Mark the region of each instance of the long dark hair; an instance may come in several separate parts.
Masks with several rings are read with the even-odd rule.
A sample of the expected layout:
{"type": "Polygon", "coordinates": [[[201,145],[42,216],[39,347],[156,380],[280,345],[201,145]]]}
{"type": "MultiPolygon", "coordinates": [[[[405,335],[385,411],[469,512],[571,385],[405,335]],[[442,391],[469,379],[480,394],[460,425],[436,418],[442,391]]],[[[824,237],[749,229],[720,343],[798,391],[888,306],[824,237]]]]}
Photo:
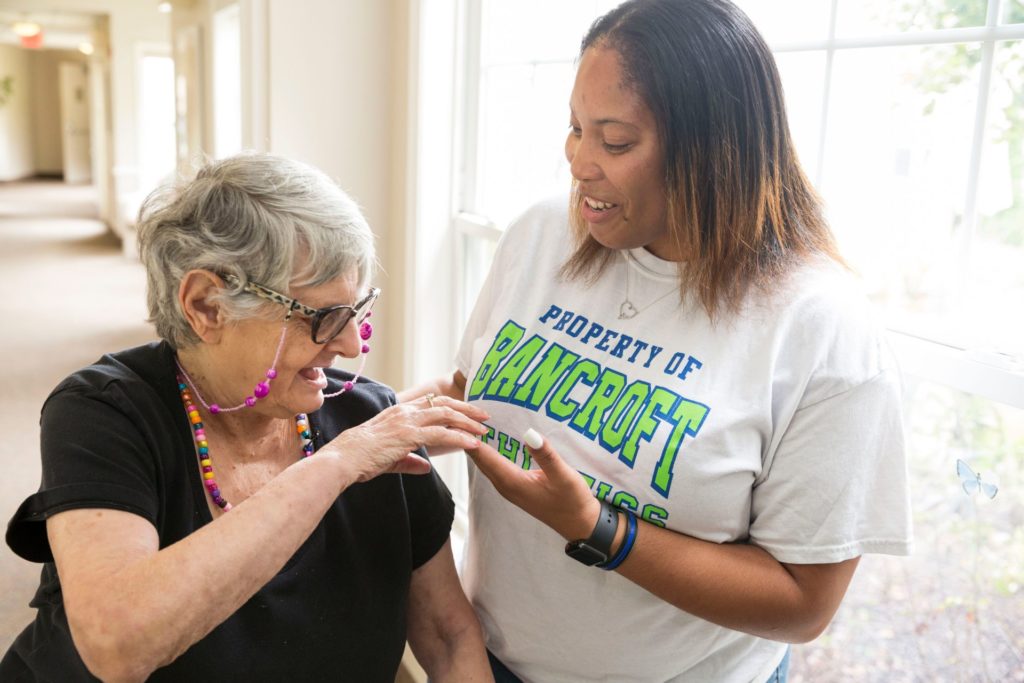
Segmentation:
{"type": "MultiPolygon", "coordinates": [[[[595,21],[581,43],[580,56],[591,47],[617,51],[627,87],[632,87],[653,113],[664,149],[668,230],[679,253],[686,255],[687,267],[681,270],[681,292],[695,295],[712,318],[722,310],[737,310],[751,285],[768,291],[793,265],[814,254],[823,254],[843,264],[823,213],[821,201],[799,164],[789,131],[780,79],[771,51],[748,17],[729,0],[629,0],[595,21]]],[[[577,249],[562,269],[566,277],[597,276],[612,254],[590,236],[579,214],[580,195],[574,191],[570,208],[577,249]]]]}

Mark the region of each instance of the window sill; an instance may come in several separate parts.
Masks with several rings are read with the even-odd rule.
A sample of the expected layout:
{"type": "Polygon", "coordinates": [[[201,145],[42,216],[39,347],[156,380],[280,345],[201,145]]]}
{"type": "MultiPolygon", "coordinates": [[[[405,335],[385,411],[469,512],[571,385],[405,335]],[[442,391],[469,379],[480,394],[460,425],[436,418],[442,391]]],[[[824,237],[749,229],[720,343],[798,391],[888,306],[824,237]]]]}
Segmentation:
{"type": "Polygon", "coordinates": [[[1018,408],[1024,409],[1024,371],[1012,357],[993,352],[969,350],[951,346],[890,330],[889,339],[905,376],[936,382],[970,394],[974,394],[1018,408]]]}

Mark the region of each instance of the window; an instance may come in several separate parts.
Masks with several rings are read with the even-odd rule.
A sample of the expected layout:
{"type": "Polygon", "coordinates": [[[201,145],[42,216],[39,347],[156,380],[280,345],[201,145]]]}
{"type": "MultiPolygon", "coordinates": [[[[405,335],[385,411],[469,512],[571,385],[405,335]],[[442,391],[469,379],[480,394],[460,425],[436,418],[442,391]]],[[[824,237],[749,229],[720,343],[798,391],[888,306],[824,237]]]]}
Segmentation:
{"type": "MultiPolygon", "coordinates": [[[[1024,535],[1017,528],[1024,512],[1024,151],[1024,0],[787,0],[783,3],[739,0],[774,50],[786,91],[790,124],[803,164],[823,196],[840,245],[886,317],[893,345],[907,378],[906,413],[917,548],[912,559],[867,556],[832,627],[816,642],[794,650],[794,671],[808,680],[1018,679],[1024,677],[1024,642],[1016,625],[1024,616],[1024,535]],[[994,499],[966,492],[956,469],[958,459],[999,490],[994,499]]],[[[546,195],[567,191],[570,178],[562,150],[577,47],[591,21],[618,2],[594,0],[560,3],[466,0],[452,20],[457,46],[452,62],[456,82],[450,184],[437,191],[447,198],[456,256],[451,334],[457,339],[503,227],[523,209],[546,195]]]]}
{"type": "Polygon", "coordinates": [[[139,47],[139,112],[138,119],[139,169],[137,191],[145,194],[167,179],[174,171],[176,158],[174,84],[174,62],[166,53],[166,48],[147,45],[139,47]]]}
{"type": "Polygon", "coordinates": [[[241,39],[240,6],[236,3],[216,10],[212,19],[213,67],[214,157],[223,158],[239,152],[242,148],[241,39]]]}
{"type": "MultiPolygon", "coordinates": [[[[917,0],[825,3],[792,0],[784,5],[741,2],[775,49],[788,100],[791,125],[803,163],[826,200],[830,218],[844,252],[863,277],[893,331],[910,354],[945,354],[928,369],[914,361],[914,372],[1024,408],[1024,317],[1007,313],[1024,309],[1024,94],[1024,4],[1019,0],[917,0]],[[969,376],[980,364],[1005,372],[982,385],[969,376]]],[[[591,20],[617,3],[598,0],[573,3],[508,3],[480,0],[468,4],[466,34],[476,37],[467,46],[462,106],[465,125],[458,139],[455,228],[469,243],[466,253],[479,251],[478,240],[493,242],[516,213],[543,196],[565,191],[570,178],[562,150],[576,48],[591,20]]],[[[462,278],[460,322],[473,302],[479,282],[467,268],[462,278]]]]}

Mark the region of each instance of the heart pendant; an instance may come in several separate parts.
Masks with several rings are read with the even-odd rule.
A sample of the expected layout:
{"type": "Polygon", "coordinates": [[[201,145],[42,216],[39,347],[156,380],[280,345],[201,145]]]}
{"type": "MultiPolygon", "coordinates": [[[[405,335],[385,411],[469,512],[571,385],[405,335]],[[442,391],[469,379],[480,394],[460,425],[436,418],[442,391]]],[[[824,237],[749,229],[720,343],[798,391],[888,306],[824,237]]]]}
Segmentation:
{"type": "Polygon", "coordinates": [[[618,318],[619,319],[630,319],[636,316],[638,312],[632,303],[627,299],[621,303],[618,318]]]}

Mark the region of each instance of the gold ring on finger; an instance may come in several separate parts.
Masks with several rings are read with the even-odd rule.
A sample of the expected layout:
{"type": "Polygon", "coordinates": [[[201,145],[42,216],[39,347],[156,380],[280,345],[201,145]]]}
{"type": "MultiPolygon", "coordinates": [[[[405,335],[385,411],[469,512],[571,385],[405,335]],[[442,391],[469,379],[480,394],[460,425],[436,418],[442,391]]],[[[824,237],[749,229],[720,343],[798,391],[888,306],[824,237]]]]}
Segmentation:
{"type": "Polygon", "coordinates": [[[434,393],[428,393],[424,397],[430,408],[436,407],[434,405],[434,400],[436,396],[434,393]]]}

